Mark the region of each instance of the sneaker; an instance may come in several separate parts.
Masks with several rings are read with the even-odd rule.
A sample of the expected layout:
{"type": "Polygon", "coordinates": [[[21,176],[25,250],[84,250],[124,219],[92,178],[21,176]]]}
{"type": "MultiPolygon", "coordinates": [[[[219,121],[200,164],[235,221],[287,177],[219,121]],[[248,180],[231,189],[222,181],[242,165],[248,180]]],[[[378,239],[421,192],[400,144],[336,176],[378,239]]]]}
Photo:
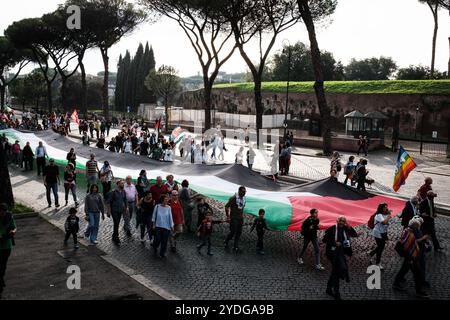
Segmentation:
{"type": "Polygon", "coordinates": [[[75,202],[75,208],[78,208],[79,207],[79,203],[77,202],[75,202]]]}
{"type": "Polygon", "coordinates": [[[303,265],[304,263],[304,262],[302,258],[298,258],[297,260],[298,264],[303,265]]]}
{"type": "Polygon", "coordinates": [[[263,255],[265,255],[265,252],[261,250],[262,251],[258,251],[258,254],[263,255]]]}
{"type": "Polygon", "coordinates": [[[238,248],[236,247],[232,249],[234,250],[233,251],[236,253],[240,253],[242,251],[238,248]]]}
{"type": "Polygon", "coordinates": [[[430,295],[428,293],[424,292],[417,292],[416,295],[417,298],[426,299],[430,299],[430,295]]]}
{"type": "Polygon", "coordinates": [[[140,239],[141,243],[145,243],[146,242],[145,238],[142,238],[140,239]]]}
{"type": "Polygon", "coordinates": [[[224,241],[224,245],[225,249],[228,249],[229,247],[229,243],[226,241],[224,241]]]}
{"type": "Polygon", "coordinates": [[[208,257],[209,256],[213,256],[213,253],[209,252],[207,252],[208,257]]]}
{"type": "Polygon", "coordinates": [[[315,269],[320,271],[324,271],[326,269],[320,264],[318,265],[317,266],[316,264],[315,269]]]}
{"type": "Polygon", "coordinates": [[[53,206],[50,204],[49,203],[47,208],[51,208],[53,206]]]}
{"type": "Polygon", "coordinates": [[[61,206],[58,204],[56,204],[55,207],[58,208],[61,206]]]}
{"type": "Polygon", "coordinates": [[[68,201],[65,201],[65,206],[68,206],[68,201]]]}
{"type": "Polygon", "coordinates": [[[97,242],[99,241],[95,240],[91,242],[95,245],[99,243],[97,242]]]}
{"type": "Polygon", "coordinates": [[[77,243],[75,246],[74,244],[74,249],[77,250],[79,249],[79,245],[77,243]]]}

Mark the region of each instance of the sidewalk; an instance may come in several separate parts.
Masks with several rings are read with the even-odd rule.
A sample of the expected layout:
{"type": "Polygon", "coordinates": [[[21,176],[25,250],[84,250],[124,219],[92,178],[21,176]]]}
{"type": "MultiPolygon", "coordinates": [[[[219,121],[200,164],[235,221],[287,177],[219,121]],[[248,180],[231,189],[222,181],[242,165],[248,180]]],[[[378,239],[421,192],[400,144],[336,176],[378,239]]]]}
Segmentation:
{"type": "Polygon", "coordinates": [[[78,251],[73,250],[72,238],[68,247],[64,248],[62,244],[64,233],[40,217],[17,220],[18,231],[16,238],[16,243],[9,261],[5,279],[7,286],[3,294],[4,300],[101,300],[158,300],[162,298],[127,275],[103,259],[103,252],[93,247],[80,246],[78,251]],[[66,283],[70,275],[66,273],[67,268],[72,265],[80,266],[81,272],[81,290],[68,290],[66,283]]]}

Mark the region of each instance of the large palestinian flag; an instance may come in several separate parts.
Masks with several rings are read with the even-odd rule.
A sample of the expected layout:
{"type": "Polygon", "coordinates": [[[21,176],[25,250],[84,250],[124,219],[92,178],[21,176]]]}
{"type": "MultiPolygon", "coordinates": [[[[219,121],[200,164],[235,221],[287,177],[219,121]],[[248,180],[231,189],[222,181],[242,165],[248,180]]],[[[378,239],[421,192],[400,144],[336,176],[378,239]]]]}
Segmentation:
{"type": "Polygon", "coordinates": [[[111,164],[115,177],[123,178],[130,174],[134,179],[138,177],[140,170],[145,169],[149,178],[153,179],[159,176],[165,177],[169,174],[173,174],[176,180],[181,182],[184,178],[189,181],[191,189],[212,199],[225,203],[236,192],[241,184],[247,187],[247,202],[245,210],[247,214],[257,216],[259,209],[263,208],[266,212],[266,217],[269,227],[278,230],[300,231],[303,220],[308,216],[311,208],[318,208],[322,229],[335,224],[337,216],[344,215],[352,226],[365,225],[380,203],[387,203],[394,214],[399,214],[403,208],[405,201],[385,196],[372,194],[358,191],[341,183],[327,179],[303,185],[296,185],[280,184],[249,170],[245,167],[238,165],[217,165],[213,166],[184,163],[163,163],[139,156],[127,154],[119,154],[100,149],[87,147],[52,132],[25,133],[9,129],[0,132],[8,137],[10,141],[19,140],[22,146],[28,141],[34,150],[37,146],[39,141],[43,142],[49,156],[55,159],[60,166],[66,166],[66,155],[70,148],[74,148],[77,154],[77,168],[80,172],[84,172],[85,164],[89,157],[90,153],[95,153],[100,165],[106,159],[111,164]]]}

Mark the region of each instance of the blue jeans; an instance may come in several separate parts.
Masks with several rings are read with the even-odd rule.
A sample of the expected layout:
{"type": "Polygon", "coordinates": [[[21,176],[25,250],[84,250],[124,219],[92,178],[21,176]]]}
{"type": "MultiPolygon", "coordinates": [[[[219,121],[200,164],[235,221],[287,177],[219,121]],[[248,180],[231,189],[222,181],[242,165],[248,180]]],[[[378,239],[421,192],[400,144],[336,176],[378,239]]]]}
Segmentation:
{"type": "Polygon", "coordinates": [[[48,204],[51,205],[51,202],[50,191],[52,191],[55,199],[55,204],[57,205],[59,204],[58,199],[58,183],[53,183],[51,184],[47,184],[46,189],[46,195],[48,204]]]}
{"type": "Polygon", "coordinates": [[[90,237],[90,241],[93,242],[97,240],[98,231],[99,231],[100,216],[100,212],[94,213],[95,212],[90,212],[88,213],[89,217],[89,223],[90,237]]]}

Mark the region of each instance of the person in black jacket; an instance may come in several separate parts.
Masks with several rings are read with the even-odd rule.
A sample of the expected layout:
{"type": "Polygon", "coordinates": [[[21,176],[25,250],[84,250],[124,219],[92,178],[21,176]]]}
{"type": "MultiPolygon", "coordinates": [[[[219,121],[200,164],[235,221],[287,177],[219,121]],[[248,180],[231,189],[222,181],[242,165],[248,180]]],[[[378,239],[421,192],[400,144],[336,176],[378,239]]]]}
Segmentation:
{"type": "Polygon", "coordinates": [[[79,230],[79,219],[76,215],[77,213],[77,209],[75,208],[70,208],[69,213],[69,215],[66,220],[65,225],[65,231],[66,233],[64,241],[64,245],[66,246],[71,235],[73,236],[74,246],[75,251],[79,248],[77,238],[77,234],[79,230]]]}
{"type": "Polygon", "coordinates": [[[405,229],[408,228],[409,222],[414,216],[418,215],[419,211],[418,209],[419,201],[419,197],[417,196],[413,196],[410,200],[405,203],[405,206],[402,212],[400,217],[402,220],[401,219],[401,224],[405,229]]]}
{"type": "Polygon", "coordinates": [[[326,243],[326,255],[332,265],[332,270],[327,285],[326,293],[332,296],[337,300],[341,299],[339,288],[340,279],[344,279],[348,282],[350,281],[347,263],[346,256],[352,256],[351,238],[358,236],[356,232],[347,222],[346,217],[342,216],[337,219],[337,224],[327,229],[323,238],[323,242],[326,243]]]}
{"type": "Polygon", "coordinates": [[[259,212],[259,217],[255,219],[250,231],[251,233],[255,228],[257,232],[257,250],[258,254],[264,255],[264,250],[263,239],[265,231],[265,230],[269,230],[267,226],[266,221],[264,217],[265,213],[265,209],[260,209],[259,212]]]}
{"type": "Polygon", "coordinates": [[[310,216],[303,222],[302,226],[301,233],[304,237],[303,248],[297,260],[300,265],[304,264],[303,260],[303,256],[310,242],[313,244],[316,261],[315,269],[322,271],[326,269],[321,265],[320,260],[320,255],[319,244],[317,234],[318,229],[319,231],[319,225],[320,221],[318,217],[318,210],[314,208],[310,210],[310,216]]]}
{"type": "Polygon", "coordinates": [[[23,161],[25,165],[25,171],[31,170],[32,172],[33,168],[33,162],[34,154],[30,146],[30,144],[28,141],[23,149],[22,153],[23,157],[23,161]]]}
{"type": "Polygon", "coordinates": [[[436,235],[435,222],[435,218],[437,217],[436,210],[434,203],[434,199],[436,195],[431,189],[427,194],[427,198],[420,203],[419,210],[422,217],[424,221],[421,226],[421,230],[424,235],[429,235],[433,243],[433,247],[436,252],[440,251],[444,249],[440,245],[436,235]]]}
{"type": "Polygon", "coordinates": [[[359,190],[366,191],[365,185],[367,178],[367,176],[369,172],[366,168],[368,162],[365,158],[360,161],[360,165],[358,166],[357,173],[357,189],[359,190]]]}

